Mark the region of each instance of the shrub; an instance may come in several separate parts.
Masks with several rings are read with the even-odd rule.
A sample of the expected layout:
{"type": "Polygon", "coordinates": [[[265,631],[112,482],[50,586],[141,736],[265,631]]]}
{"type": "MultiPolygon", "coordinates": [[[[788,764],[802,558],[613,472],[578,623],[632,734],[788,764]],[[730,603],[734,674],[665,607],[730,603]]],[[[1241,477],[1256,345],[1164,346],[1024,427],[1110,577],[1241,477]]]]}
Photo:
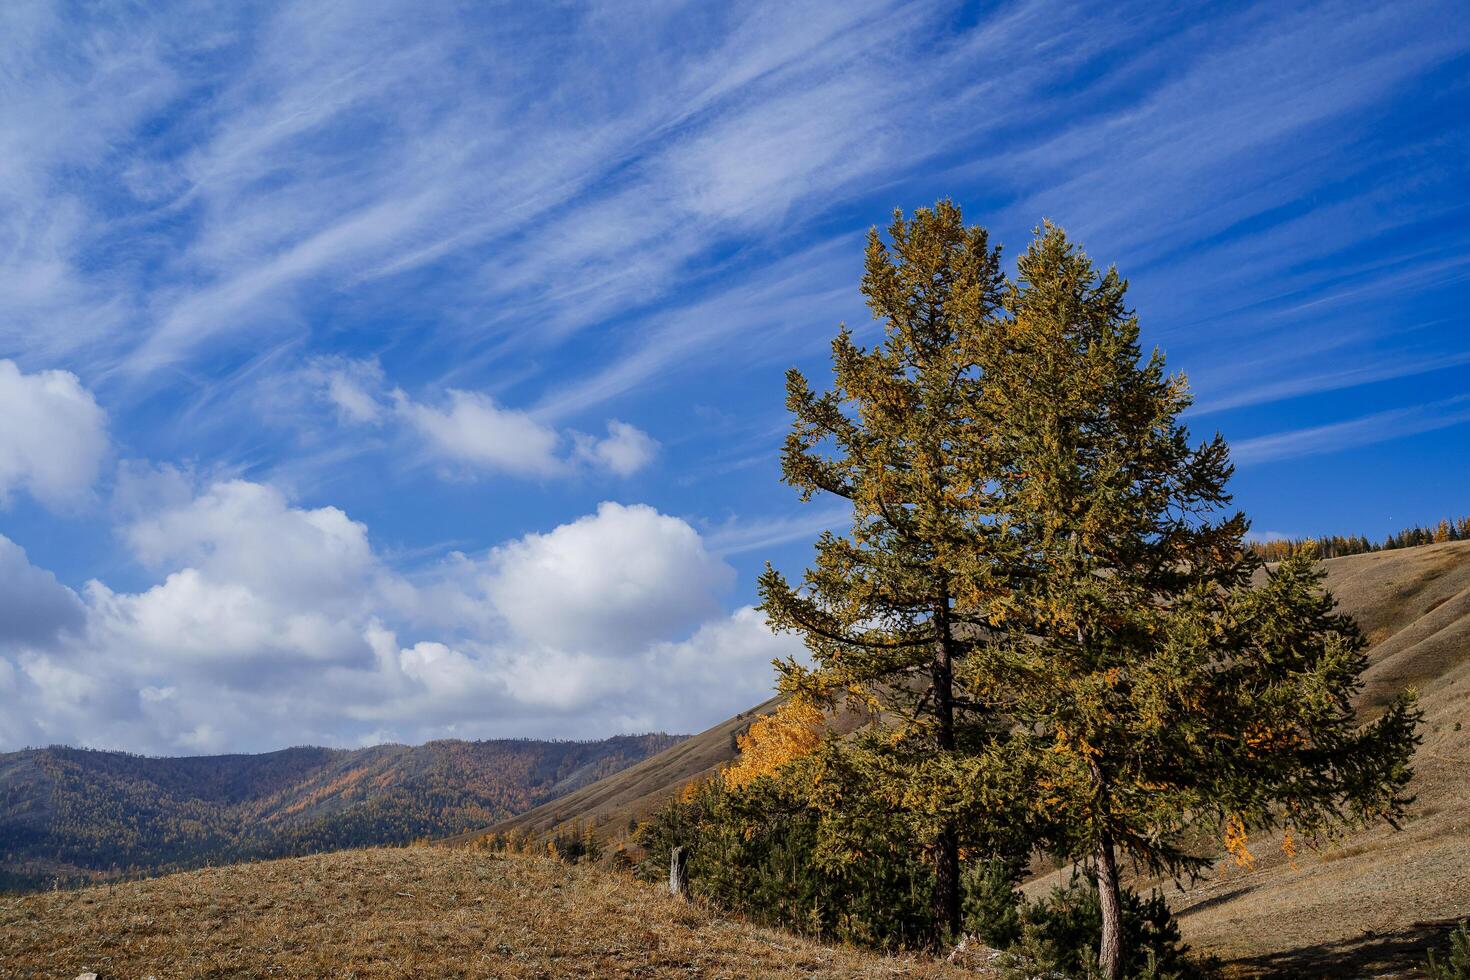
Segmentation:
{"type": "MultiPolygon", "coordinates": [[[[1095,881],[1074,872],[1068,884],[1058,886],[1041,900],[1020,905],[1020,938],[1010,948],[1031,974],[1059,974],[1070,977],[1096,976],[1096,954],[1101,932],[1101,910],[1095,881]]],[[[1156,892],[1145,898],[1125,889],[1121,893],[1122,907],[1123,975],[1140,980],[1191,980],[1209,975],[1212,967],[1192,960],[1181,940],[1179,929],[1162,895],[1156,892]]]]}
{"type": "Polygon", "coordinates": [[[547,852],[569,863],[596,862],[602,857],[602,845],[596,835],[594,826],[590,821],[581,827],[574,823],[560,828],[546,841],[547,852]]]}
{"type": "MultiPolygon", "coordinates": [[[[879,949],[913,948],[931,944],[932,872],[921,847],[898,818],[875,810],[824,811],[810,803],[811,774],[799,765],[773,776],[763,776],[736,790],[718,777],[689,787],[639,828],[635,840],[646,852],[637,872],[654,883],[666,880],[670,850],[679,844],[689,848],[689,886],[694,895],[760,923],[879,949]]],[[[972,861],[962,875],[964,929],[989,945],[1010,952],[1028,976],[1094,977],[1102,915],[1095,882],[1078,874],[1039,901],[1027,902],[1015,887],[1025,866],[1019,854],[972,861]]],[[[1140,980],[1189,980],[1209,975],[1210,966],[1189,959],[1177,925],[1161,895],[1141,896],[1123,891],[1124,976],[1140,980]]]]}
{"type": "Polygon", "coordinates": [[[969,864],[962,874],[963,910],[963,928],[966,933],[977,936],[989,946],[999,949],[1007,949],[1021,939],[1023,898],[1015,886],[1019,874],[1015,864],[999,859],[990,859],[969,864]]]}
{"type": "Polygon", "coordinates": [[[678,844],[689,848],[688,868],[691,893],[764,924],[783,926],[805,934],[880,948],[916,947],[928,943],[930,872],[918,848],[895,824],[837,825],[808,804],[790,783],[766,776],[737,791],[717,777],[674,799],[638,830],[637,843],[647,851],[638,873],[648,881],[666,878],[670,850],[678,844]]]}
{"type": "Polygon", "coordinates": [[[1439,962],[1434,950],[1429,950],[1426,972],[1431,980],[1470,980],[1470,927],[1463,919],[1451,934],[1448,959],[1444,963],[1439,962]]]}

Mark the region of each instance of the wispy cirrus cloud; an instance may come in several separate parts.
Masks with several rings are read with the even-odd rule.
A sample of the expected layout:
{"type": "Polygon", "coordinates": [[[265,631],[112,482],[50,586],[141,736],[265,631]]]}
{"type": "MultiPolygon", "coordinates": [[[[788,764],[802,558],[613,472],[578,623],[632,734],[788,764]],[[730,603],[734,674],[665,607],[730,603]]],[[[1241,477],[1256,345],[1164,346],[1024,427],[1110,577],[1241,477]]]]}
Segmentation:
{"type": "Polygon", "coordinates": [[[796,514],[764,518],[733,519],[712,527],[704,538],[713,553],[725,556],[742,554],[769,549],[799,541],[812,541],[824,531],[844,528],[851,524],[851,511],[848,506],[809,506],[796,514]]]}
{"type": "Polygon", "coordinates": [[[1381,381],[1403,378],[1456,368],[1470,363],[1470,352],[1415,356],[1411,354],[1394,356],[1375,363],[1356,365],[1326,372],[1302,373],[1292,370],[1297,364],[1282,365],[1279,361],[1272,361],[1268,367],[1286,375],[1265,381],[1254,379],[1239,384],[1231,393],[1197,403],[1187,414],[1192,417],[1314,394],[1352,388],[1381,381]]]}
{"type": "MultiPolygon", "coordinates": [[[[816,119],[794,104],[783,121],[765,97],[732,116],[708,110],[735,97],[741,85],[768,90],[782,71],[811,79],[834,57],[820,44],[826,37],[847,36],[841,59],[870,44],[849,33],[884,7],[858,5],[812,18],[798,46],[752,14],[718,50],[689,58],[649,57],[621,97],[599,89],[601,76],[647,56],[649,40],[622,23],[608,23],[628,44],[558,53],[563,31],[575,31],[598,14],[573,11],[564,24],[533,17],[507,35],[562,62],[555,86],[528,104],[500,96],[494,55],[470,50],[453,19],[431,20],[417,44],[400,44],[401,8],[371,16],[295,4],[260,31],[267,57],[254,61],[209,108],[214,132],[170,174],[184,189],[169,206],[199,210],[199,228],[170,263],[179,271],[204,275],[154,308],[156,322],[124,363],[129,372],[150,372],[257,323],[261,308],[277,316],[297,305],[290,291],[307,283],[369,281],[442,259],[459,260],[494,241],[515,242],[492,268],[479,268],[476,284],[487,295],[517,300],[518,316],[537,315],[565,332],[676,272],[684,259],[711,246],[709,222],[737,222],[775,189],[795,196],[811,185],[798,172],[823,166],[863,139],[863,132],[843,133],[840,117],[816,119]],[[793,156],[772,168],[769,154],[726,160],[758,127],[789,140],[818,124],[804,165],[793,156]],[[377,148],[371,159],[350,155],[323,134],[361,130],[377,148]],[[539,307],[551,268],[576,283],[539,307]],[[466,96],[465,75],[483,74],[488,87],[466,96]],[[709,55],[735,70],[711,77],[709,55]],[[722,161],[724,177],[709,171],[722,161]]],[[[877,84],[855,85],[848,74],[825,80],[821,94],[850,121],[872,117],[877,84]]],[[[779,217],[762,206],[762,225],[779,217]]]]}
{"type": "Polygon", "coordinates": [[[1470,423],[1470,394],[1415,406],[1392,409],[1344,421],[1309,427],[1241,440],[1232,445],[1232,457],[1242,465],[1251,465],[1298,457],[1334,452],[1470,423]]]}
{"type": "MultiPolygon", "coordinates": [[[[419,17],[395,2],[339,8],[303,1],[282,6],[260,21],[226,13],[208,27],[165,12],[133,26],[120,23],[43,84],[15,86],[26,150],[9,184],[33,196],[25,247],[0,269],[40,298],[33,312],[94,324],[103,342],[71,347],[100,379],[117,372],[135,386],[264,337],[314,337],[324,294],[385,298],[434,271],[430,296],[447,310],[413,356],[449,360],[441,373],[459,387],[485,387],[484,368],[528,347],[539,359],[587,329],[641,310],[640,320],[698,322],[712,308],[740,303],[731,286],[711,278],[706,256],[757,236],[777,244],[768,261],[730,265],[730,273],[770,278],[802,228],[851,197],[912,180],[915,166],[963,156],[972,162],[947,170],[949,184],[988,183],[1008,196],[1000,221],[1021,228],[1050,213],[1108,254],[1175,267],[1167,276],[1192,283],[1173,303],[1252,280],[1320,282],[1324,273],[1300,270],[1305,254],[1346,247],[1341,231],[1413,193],[1378,187],[1284,217],[1265,236],[1231,232],[1313,186],[1328,152],[1362,149],[1363,140],[1333,126],[1465,48],[1459,32],[1430,29],[1442,12],[1433,2],[1394,11],[1306,6],[1271,18],[1247,9],[1200,24],[1162,18],[1157,23],[1047,0],[1009,5],[960,28],[944,4],[918,11],[878,0],[850,5],[755,4],[718,13],[657,6],[638,24],[595,6],[565,8],[555,17],[503,9],[494,31],[452,12],[419,17]],[[123,235],[148,241],[142,266],[108,270],[107,249],[123,235]],[[668,30],[702,38],[683,49],[663,46],[668,30]],[[84,159],[94,173],[87,183],[65,177],[84,159]],[[94,220],[126,202],[120,220],[94,220]]],[[[643,337],[575,387],[587,397],[613,398],[648,379],[656,363],[710,362],[716,351],[688,346],[685,332],[638,325],[643,337]]],[[[18,65],[62,45],[62,19],[44,11],[25,20],[8,55],[18,65]]],[[[847,275],[828,268],[800,284],[821,294],[849,288],[847,275]]],[[[12,339],[37,355],[57,350],[53,333],[30,329],[12,339]]],[[[572,411],[580,401],[557,379],[542,404],[572,411]]],[[[1355,154],[1351,167],[1370,170],[1382,154],[1355,154]]]]}

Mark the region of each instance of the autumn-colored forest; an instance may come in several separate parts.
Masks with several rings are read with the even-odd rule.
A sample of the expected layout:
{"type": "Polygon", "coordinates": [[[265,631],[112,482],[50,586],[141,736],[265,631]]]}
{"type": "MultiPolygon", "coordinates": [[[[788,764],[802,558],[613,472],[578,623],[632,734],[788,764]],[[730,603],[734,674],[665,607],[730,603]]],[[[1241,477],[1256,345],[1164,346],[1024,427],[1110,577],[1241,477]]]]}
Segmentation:
{"type": "Polygon", "coordinates": [[[1288,557],[1304,546],[1311,545],[1320,557],[1325,559],[1470,539],[1470,516],[1455,518],[1445,518],[1433,525],[1411,526],[1376,542],[1365,535],[1327,535],[1316,537],[1282,537],[1251,542],[1251,549],[1268,561],[1278,561],[1288,557]]]}
{"type": "Polygon", "coordinates": [[[57,747],[0,754],[0,888],[23,889],[84,882],[241,859],[295,855],[347,847],[403,843],[484,826],[604,777],[678,742],[678,736],[648,734],[585,742],[514,741],[437,741],[420,746],[383,745],[357,750],[300,747],[259,755],[165,758],[57,747]]]}

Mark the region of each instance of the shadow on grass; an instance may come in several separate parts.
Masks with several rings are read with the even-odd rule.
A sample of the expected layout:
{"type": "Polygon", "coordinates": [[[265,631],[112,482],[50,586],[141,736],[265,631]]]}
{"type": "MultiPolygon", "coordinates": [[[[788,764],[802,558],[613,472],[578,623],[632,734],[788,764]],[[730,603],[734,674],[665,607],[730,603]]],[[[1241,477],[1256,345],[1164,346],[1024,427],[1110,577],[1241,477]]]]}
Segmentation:
{"type": "Polygon", "coordinates": [[[1367,932],[1352,938],[1253,957],[1242,957],[1231,962],[1231,975],[1268,978],[1349,978],[1423,976],[1422,968],[1431,948],[1440,951],[1441,959],[1458,920],[1418,922],[1400,931],[1378,934],[1367,932]]]}
{"type": "Polygon", "coordinates": [[[1248,893],[1257,886],[1252,884],[1238,887],[1198,901],[1191,905],[1178,907],[1173,911],[1177,918],[1219,905],[1248,893]]]}

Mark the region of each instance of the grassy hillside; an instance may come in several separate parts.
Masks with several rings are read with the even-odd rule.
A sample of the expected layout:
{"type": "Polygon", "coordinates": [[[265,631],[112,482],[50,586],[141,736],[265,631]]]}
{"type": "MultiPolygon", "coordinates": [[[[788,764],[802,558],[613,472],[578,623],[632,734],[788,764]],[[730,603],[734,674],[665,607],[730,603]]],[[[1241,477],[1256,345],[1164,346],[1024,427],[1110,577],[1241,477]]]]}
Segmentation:
{"type": "Polygon", "coordinates": [[[810,978],[972,978],[985,975],[911,957],[886,957],[822,945],[725,919],[629,879],[542,858],[505,858],[476,849],[415,848],[366,850],[202,870],[116,885],[0,898],[0,973],[12,978],[73,977],[85,971],[105,978],[154,976],[160,980],[189,977],[449,977],[518,978],[635,976],[645,978],[800,976],[810,978]]]}
{"type": "Polygon", "coordinates": [[[400,843],[481,826],[594,782],[680,741],[671,735],[622,736],[598,742],[442,741],[419,746],[384,745],[358,750],[295,748],[269,754],[182,758],[154,758],[60,747],[0,755],[0,885],[27,887],[120,874],[252,857],[298,854],[351,846],[400,843]]]}
{"type": "MultiPolygon", "coordinates": [[[[1416,976],[1430,945],[1441,945],[1456,920],[1470,916],[1470,701],[1470,542],[1456,542],[1338,558],[1324,563],[1329,587],[1374,644],[1359,707],[1368,716],[1406,686],[1418,687],[1425,713],[1424,742],[1415,758],[1414,804],[1400,832],[1381,825],[1315,852],[1303,851],[1292,861],[1282,854],[1277,840],[1254,840],[1249,846],[1259,861],[1247,869],[1222,861],[1207,878],[1181,891],[1166,882],[1138,882],[1135,887],[1163,886],[1189,944],[1229,960],[1231,977],[1416,976]]],[[[1043,891],[1066,872],[1032,881],[1027,891],[1043,891]]]]}
{"type": "MultiPolygon", "coordinates": [[[[1302,853],[1292,867],[1271,840],[1252,843],[1261,861],[1248,871],[1227,864],[1187,891],[1167,890],[1191,944],[1235,960],[1234,970],[1242,977],[1266,972],[1285,976],[1364,975],[1371,970],[1403,969],[1422,960],[1425,948],[1457,918],[1470,916],[1470,707],[1470,542],[1455,542],[1343,557],[1324,562],[1328,587],[1373,643],[1359,709],[1368,717],[1405,686],[1419,688],[1425,713],[1425,740],[1415,760],[1417,801],[1401,833],[1381,826],[1318,853],[1302,853]]],[[[770,702],[582,790],[498,824],[491,830],[545,832],[556,825],[593,819],[608,837],[624,832],[628,819],[646,816],[688,780],[734,758],[733,735],[776,702],[770,702]]],[[[1055,878],[1034,881],[1031,890],[1044,890],[1055,878]]]]}
{"type": "Polygon", "coordinates": [[[541,835],[567,823],[592,823],[605,838],[627,828],[629,821],[644,818],[687,782],[722,767],[738,755],[737,739],[757,717],[775,710],[780,701],[776,697],[689,738],[622,771],[492,825],[439,841],[450,846],[470,842],[488,834],[514,830],[541,835]]]}
{"type": "MultiPolygon", "coordinates": [[[[748,730],[753,721],[776,710],[782,699],[772,698],[752,708],[620,772],[547,803],[509,817],[493,825],[444,838],[436,842],[449,847],[469,843],[497,833],[547,834],[557,829],[590,824],[605,843],[626,836],[632,824],[649,816],[691,780],[716,772],[738,756],[737,738],[748,730]]],[[[831,727],[840,732],[853,731],[864,722],[863,715],[843,711],[830,718],[831,727]]]]}

